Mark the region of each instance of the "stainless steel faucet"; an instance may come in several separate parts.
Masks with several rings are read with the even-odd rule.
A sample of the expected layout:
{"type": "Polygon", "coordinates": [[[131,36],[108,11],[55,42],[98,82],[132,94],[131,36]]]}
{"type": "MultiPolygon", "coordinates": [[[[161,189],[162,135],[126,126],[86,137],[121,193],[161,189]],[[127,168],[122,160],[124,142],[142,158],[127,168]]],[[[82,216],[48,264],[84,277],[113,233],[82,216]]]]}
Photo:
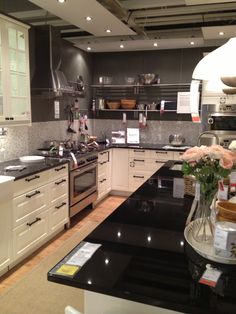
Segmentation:
{"type": "Polygon", "coordinates": [[[197,144],[197,146],[200,146],[201,139],[203,135],[208,134],[214,136],[216,139],[216,144],[219,145],[220,145],[220,141],[219,136],[215,133],[211,131],[204,131],[206,132],[202,132],[198,137],[197,144]]]}

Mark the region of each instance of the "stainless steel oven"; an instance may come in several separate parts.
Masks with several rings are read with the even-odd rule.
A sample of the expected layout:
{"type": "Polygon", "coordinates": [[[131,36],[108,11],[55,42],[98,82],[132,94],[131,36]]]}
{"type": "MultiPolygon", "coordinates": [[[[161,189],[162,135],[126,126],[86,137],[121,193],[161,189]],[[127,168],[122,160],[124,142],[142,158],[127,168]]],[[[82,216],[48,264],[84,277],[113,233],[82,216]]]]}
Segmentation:
{"type": "Polygon", "coordinates": [[[201,113],[202,127],[203,131],[211,131],[211,133],[215,133],[219,138],[221,145],[227,148],[231,141],[236,139],[236,104],[227,104],[222,102],[218,104],[203,104],[202,107],[201,113]]]}
{"type": "Polygon", "coordinates": [[[75,165],[70,171],[70,218],[76,214],[87,206],[93,203],[97,198],[97,154],[93,154],[85,158],[78,159],[76,168],[75,165]]]}

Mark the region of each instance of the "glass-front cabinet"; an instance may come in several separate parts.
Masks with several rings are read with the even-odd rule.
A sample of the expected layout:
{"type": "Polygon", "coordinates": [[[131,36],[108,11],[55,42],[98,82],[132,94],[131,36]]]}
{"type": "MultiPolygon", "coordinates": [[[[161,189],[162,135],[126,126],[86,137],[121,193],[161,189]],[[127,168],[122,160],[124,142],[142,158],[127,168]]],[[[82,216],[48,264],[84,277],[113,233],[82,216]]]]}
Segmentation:
{"type": "Polygon", "coordinates": [[[0,125],[27,124],[31,122],[30,88],[29,67],[28,29],[28,26],[0,14],[0,125]]]}

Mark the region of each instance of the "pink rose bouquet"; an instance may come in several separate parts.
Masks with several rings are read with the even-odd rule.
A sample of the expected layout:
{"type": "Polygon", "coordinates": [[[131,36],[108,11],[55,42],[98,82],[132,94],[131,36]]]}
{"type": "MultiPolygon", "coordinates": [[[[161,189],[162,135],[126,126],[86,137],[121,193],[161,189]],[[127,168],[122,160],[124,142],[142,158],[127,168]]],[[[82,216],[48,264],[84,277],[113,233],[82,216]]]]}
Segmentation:
{"type": "Polygon", "coordinates": [[[207,146],[193,147],[187,150],[182,156],[183,162],[182,170],[185,175],[193,175],[200,184],[200,192],[204,194],[209,206],[216,193],[218,189],[218,182],[222,179],[228,177],[236,162],[236,152],[225,149],[219,145],[213,145],[208,147],[207,146]]]}

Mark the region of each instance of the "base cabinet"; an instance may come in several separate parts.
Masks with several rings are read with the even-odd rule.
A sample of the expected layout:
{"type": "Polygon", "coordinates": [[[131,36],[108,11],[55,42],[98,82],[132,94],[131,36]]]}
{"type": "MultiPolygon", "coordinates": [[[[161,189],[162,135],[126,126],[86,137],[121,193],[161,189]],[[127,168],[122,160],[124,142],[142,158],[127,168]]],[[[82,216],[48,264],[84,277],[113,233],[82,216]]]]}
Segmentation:
{"type": "Polygon", "coordinates": [[[111,150],[107,150],[107,151],[100,152],[98,155],[98,177],[97,181],[98,191],[98,201],[105,197],[107,195],[108,195],[111,190],[111,171],[112,157],[111,150]]]}
{"type": "Polygon", "coordinates": [[[9,265],[12,258],[12,235],[11,228],[12,214],[11,201],[9,200],[7,201],[1,202],[0,209],[0,228],[1,232],[0,243],[0,274],[5,269],[7,269],[8,265],[9,265]]]}
{"type": "Polygon", "coordinates": [[[19,226],[13,230],[13,259],[16,260],[24,256],[29,252],[31,253],[34,248],[43,240],[47,237],[48,233],[48,211],[44,211],[39,214],[32,216],[30,222],[24,223],[19,226]]]}
{"type": "Polygon", "coordinates": [[[99,313],[103,314],[107,313],[112,314],[152,314],[180,314],[180,312],[175,311],[166,309],[159,307],[145,304],[138,302],[128,300],[103,294],[98,293],[85,290],[84,299],[84,314],[92,314],[97,313],[97,309],[99,309],[99,313]]]}
{"type": "Polygon", "coordinates": [[[11,223],[12,227],[12,241],[13,253],[12,264],[9,266],[14,266],[21,260],[30,254],[48,240],[55,234],[59,232],[69,220],[69,211],[68,192],[69,188],[68,175],[68,164],[62,166],[53,168],[25,178],[15,181],[14,182],[14,195],[12,203],[12,219],[11,223]]]}
{"type": "Polygon", "coordinates": [[[118,148],[116,148],[112,150],[112,190],[123,191],[128,191],[129,187],[129,175],[128,154],[129,149],[118,148]]]}

